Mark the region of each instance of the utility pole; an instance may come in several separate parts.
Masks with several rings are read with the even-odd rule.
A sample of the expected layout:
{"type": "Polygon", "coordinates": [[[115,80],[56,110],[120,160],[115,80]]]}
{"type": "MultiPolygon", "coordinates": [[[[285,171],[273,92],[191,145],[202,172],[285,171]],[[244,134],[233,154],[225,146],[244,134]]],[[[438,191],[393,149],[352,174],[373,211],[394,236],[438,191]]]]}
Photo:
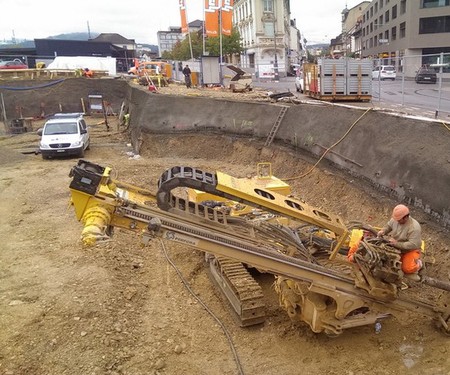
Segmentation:
{"type": "Polygon", "coordinates": [[[274,24],[274,62],[274,78],[277,83],[279,80],[278,60],[277,55],[277,46],[276,27],[276,17],[274,20],[273,26],[274,24]]]}
{"type": "Polygon", "coordinates": [[[222,5],[220,5],[219,10],[219,41],[220,57],[219,61],[220,65],[220,84],[222,87],[224,83],[223,78],[223,46],[222,27],[222,5]]]}
{"type": "Polygon", "coordinates": [[[277,34],[275,30],[275,22],[277,21],[274,21],[273,26],[273,38],[275,46],[275,55],[273,63],[273,67],[274,75],[275,82],[278,82],[280,80],[280,76],[278,70],[278,63],[277,44],[277,34]]]}

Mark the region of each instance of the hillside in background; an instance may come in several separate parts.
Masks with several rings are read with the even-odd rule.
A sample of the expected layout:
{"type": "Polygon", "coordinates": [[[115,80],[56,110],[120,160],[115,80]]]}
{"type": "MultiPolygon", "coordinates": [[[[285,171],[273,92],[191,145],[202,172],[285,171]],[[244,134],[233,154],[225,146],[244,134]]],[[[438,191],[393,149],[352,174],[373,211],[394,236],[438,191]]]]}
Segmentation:
{"type": "MultiPolygon", "coordinates": [[[[95,33],[79,32],[73,33],[68,33],[51,36],[42,39],[67,40],[87,41],[87,40],[95,38],[101,34],[96,32],[95,33]]],[[[35,48],[34,40],[22,40],[19,42],[14,43],[10,40],[0,44],[0,49],[22,48],[35,48]]],[[[159,46],[145,43],[138,43],[138,49],[147,49],[153,51],[158,51],[158,47],[159,46]]],[[[128,36],[121,35],[126,38],[128,36]]]]}
{"type": "Polygon", "coordinates": [[[94,33],[80,32],[76,32],[74,33],[69,33],[61,34],[53,36],[50,36],[43,39],[49,39],[68,40],[87,40],[96,38],[100,33],[94,33]]]}

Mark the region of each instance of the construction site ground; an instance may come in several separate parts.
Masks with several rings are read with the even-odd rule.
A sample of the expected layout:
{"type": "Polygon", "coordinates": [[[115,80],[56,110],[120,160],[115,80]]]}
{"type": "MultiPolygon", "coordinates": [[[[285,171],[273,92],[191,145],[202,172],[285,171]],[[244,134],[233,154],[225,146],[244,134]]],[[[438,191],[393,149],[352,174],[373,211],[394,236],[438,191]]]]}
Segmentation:
{"type": "MultiPolygon", "coordinates": [[[[69,204],[69,171],[77,162],[77,158],[46,160],[34,154],[40,139],[34,132],[14,136],[4,135],[0,139],[0,237],[2,242],[0,254],[0,375],[119,375],[177,374],[214,375],[246,374],[251,375],[333,374],[338,375],[401,374],[450,375],[450,341],[428,318],[412,314],[402,321],[392,318],[384,320],[378,335],[371,325],[352,329],[335,338],[313,333],[305,324],[291,322],[286,312],[279,307],[271,274],[254,274],[264,291],[267,317],[265,324],[247,328],[238,327],[227,303],[210,281],[204,263],[204,254],[192,248],[156,240],[144,248],[135,234],[117,229],[112,239],[90,248],[83,248],[80,238],[82,228],[69,204]]],[[[146,135],[138,155],[132,155],[127,133],[112,115],[108,133],[100,118],[88,117],[92,140],[91,149],[86,152],[85,159],[106,166],[112,166],[115,179],[156,191],[158,178],[167,168],[177,165],[191,166],[211,171],[220,170],[237,177],[254,176],[257,162],[271,160],[275,176],[282,178],[300,176],[317,161],[307,156],[301,159],[289,149],[274,145],[266,149],[260,141],[214,134],[146,135]]],[[[290,180],[294,194],[309,203],[341,216],[346,220],[357,220],[377,226],[385,224],[396,202],[324,162],[304,177],[290,180]]],[[[450,282],[450,236],[423,212],[411,212],[421,222],[427,247],[427,272],[434,277],[450,282]]],[[[34,131],[43,121],[34,121],[34,131]]],[[[419,296],[422,288],[416,287],[419,296]]]]}

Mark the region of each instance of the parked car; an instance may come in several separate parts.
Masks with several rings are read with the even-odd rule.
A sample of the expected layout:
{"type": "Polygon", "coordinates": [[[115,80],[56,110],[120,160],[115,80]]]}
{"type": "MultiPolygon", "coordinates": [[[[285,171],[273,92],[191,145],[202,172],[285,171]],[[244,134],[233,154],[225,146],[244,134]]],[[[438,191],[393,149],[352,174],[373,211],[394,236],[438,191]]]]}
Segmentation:
{"type": "Polygon", "coordinates": [[[66,155],[77,156],[81,158],[84,157],[85,150],[88,150],[90,146],[90,138],[87,126],[82,113],[58,113],[46,121],[43,128],[39,129],[37,132],[41,137],[39,149],[43,159],[66,155]]]}
{"type": "Polygon", "coordinates": [[[303,93],[304,89],[304,84],[303,73],[297,73],[295,80],[295,85],[297,93],[298,92],[303,93]]]}
{"type": "Polygon", "coordinates": [[[437,81],[437,75],[434,69],[433,68],[425,67],[421,67],[417,72],[415,78],[415,82],[418,83],[436,83],[437,81]]]}
{"type": "Polygon", "coordinates": [[[396,71],[394,66],[390,65],[380,65],[382,66],[375,67],[372,72],[372,79],[377,79],[384,80],[388,79],[395,80],[396,78],[396,71]]]}
{"type": "Polygon", "coordinates": [[[13,59],[15,60],[7,61],[0,61],[0,69],[28,69],[28,66],[25,64],[19,59],[13,59]]]}

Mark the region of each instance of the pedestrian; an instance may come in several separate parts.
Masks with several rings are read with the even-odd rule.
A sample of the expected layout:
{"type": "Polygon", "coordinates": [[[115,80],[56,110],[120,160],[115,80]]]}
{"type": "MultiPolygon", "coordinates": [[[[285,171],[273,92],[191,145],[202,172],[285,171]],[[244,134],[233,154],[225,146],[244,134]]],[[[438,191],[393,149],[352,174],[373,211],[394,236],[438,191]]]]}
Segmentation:
{"type": "Polygon", "coordinates": [[[377,233],[379,237],[387,235],[389,236],[389,244],[401,251],[402,270],[406,277],[415,281],[420,281],[420,277],[417,272],[422,268],[421,251],[422,242],[421,233],[421,227],[417,220],[416,220],[410,216],[410,212],[408,207],[402,204],[400,204],[394,207],[391,218],[383,229],[377,233]]]}
{"type": "Polygon", "coordinates": [[[185,83],[187,88],[191,88],[191,71],[189,67],[189,65],[186,65],[182,71],[183,74],[185,78],[185,83]]]}

